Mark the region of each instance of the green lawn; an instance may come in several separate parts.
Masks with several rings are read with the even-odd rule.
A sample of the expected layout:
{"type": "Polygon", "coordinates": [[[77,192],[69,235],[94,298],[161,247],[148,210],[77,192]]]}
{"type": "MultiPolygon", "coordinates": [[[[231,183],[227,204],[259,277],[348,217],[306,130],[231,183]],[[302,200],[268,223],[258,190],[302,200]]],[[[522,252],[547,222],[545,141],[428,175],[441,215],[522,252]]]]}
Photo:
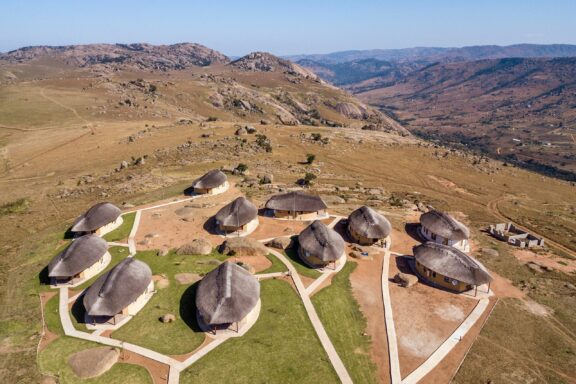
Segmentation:
{"type": "Polygon", "coordinates": [[[70,355],[81,350],[101,346],[100,344],[63,336],[57,339],[51,343],[39,354],[38,361],[40,369],[43,373],[58,377],[58,383],[104,384],[115,383],[146,384],[154,382],[146,369],[137,365],[118,363],[106,373],[96,378],[83,380],[76,377],[68,365],[67,361],[70,355]]]}
{"type": "Polygon", "coordinates": [[[273,254],[269,254],[265,256],[270,260],[272,264],[270,267],[263,271],[259,272],[261,274],[267,273],[284,272],[288,271],[287,267],[275,256],[273,254]]]}
{"type": "Polygon", "coordinates": [[[170,285],[166,288],[157,290],[157,292],[142,310],[124,326],[112,334],[114,338],[140,345],[164,354],[184,354],[192,351],[202,344],[205,336],[198,328],[196,321],[195,292],[197,284],[187,285],[179,285],[173,277],[178,273],[189,272],[203,275],[214,268],[227,257],[215,252],[207,256],[179,256],[174,252],[170,252],[166,257],[157,256],[156,251],[145,251],[138,253],[135,257],[145,262],[151,267],[153,274],[165,274],[170,281],[170,285]],[[176,322],[165,324],[160,322],[158,318],[168,313],[176,315],[176,322]]]}
{"type": "Polygon", "coordinates": [[[116,229],[110,232],[103,236],[104,239],[110,242],[114,242],[123,240],[127,239],[133,226],[136,214],[136,212],[133,212],[122,215],[123,221],[122,225],[116,229]]]}
{"type": "Polygon", "coordinates": [[[349,278],[357,266],[355,262],[348,261],[344,268],[333,277],[331,285],[321,290],[312,297],[312,301],[323,324],[340,357],[343,361],[354,383],[377,383],[376,366],[371,359],[369,353],[371,342],[370,337],[362,336],[366,329],[366,320],[353,296],[352,289],[349,278]]]}
{"type": "Polygon", "coordinates": [[[321,273],[306,264],[299,258],[297,252],[298,246],[296,243],[294,246],[289,248],[284,251],[284,253],[292,263],[296,269],[299,274],[308,277],[315,279],[319,277],[321,273]]]}
{"type": "Polygon", "coordinates": [[[59,293],[50,299],[49,299],[44,308],[44,320],[49,331],[56,334],[61,335],[65,335],[61,323],[59,313],[59,293]]]}
{"type": "Polygon", "coordinates": [[[180,382],[184,384],[199,383],[307,383],[315,384],[338,383],[339,381],[311,325],[301,301],[289,284],[281,280],[266,280],[261,283],[262,309],[257,323],[242,338],[230,339],[186,370],[181,373],[180,382]]]}

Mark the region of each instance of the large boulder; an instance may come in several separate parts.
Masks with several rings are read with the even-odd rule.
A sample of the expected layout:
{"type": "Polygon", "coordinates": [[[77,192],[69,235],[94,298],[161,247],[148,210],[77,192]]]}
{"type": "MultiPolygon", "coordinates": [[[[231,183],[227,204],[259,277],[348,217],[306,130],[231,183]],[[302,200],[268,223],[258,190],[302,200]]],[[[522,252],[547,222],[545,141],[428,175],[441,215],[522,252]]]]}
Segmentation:
{"type": "Polygon", "coordinates": [[[86,379],[99,376],[111,369],[112,367],[117,361],[119,357],[119,352],[117,349],[110,347],[96,347],[77,352],[70,356],[68,360],[68,364],[76,376],[82,379],[86,379]]]}
{"type": "Polygon", "coordinates": [[[212,244],[208,240],[200,238],[201,239],[195,239],[189,243],[179,248],[177,252],[178,255],[209,255],[212,251],[212,244]]]}
{"type": "Polygon", "coordinates": [[[289,237],[278,237],[267,242],[265,246],[278,249],[284,249],[289,248],[292,243],[292,239],[289,237]]]}
{"type": "Polygon", "coordinates": [[[225,255],[234,256],[255,256],[266,255],[268,252],[266,247],[258,241],[248,238],[240,237],[235,238],[231,238],[224,241],[219,248],[219,252],[225,255]]]}
{"type": "Polygon", "coordinates": [[[163,323],[171,323],[175,321],[176,319],[175,315],[170,313],[167,313],[159,318],[159,320],[163,323]]]}
{"type": "Polygon", "coordinates": [[[418,283],[418,279],[417,276],[412,275],[400,272],[394,276],[394,282],[404,287],[408,288],[418,283]]]}

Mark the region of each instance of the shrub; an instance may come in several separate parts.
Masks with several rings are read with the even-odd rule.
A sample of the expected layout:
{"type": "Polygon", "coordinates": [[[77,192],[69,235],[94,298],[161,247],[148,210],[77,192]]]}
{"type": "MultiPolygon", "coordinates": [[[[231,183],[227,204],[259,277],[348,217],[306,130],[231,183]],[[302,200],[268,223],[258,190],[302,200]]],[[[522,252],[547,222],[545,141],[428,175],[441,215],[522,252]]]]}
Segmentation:
{"type": "Polygon", "coordinates": [[[236,169],[240,174],[244,174],[248,169],[248,166],[246,164],[242,163],[240,163],[236,168],[236,169]]]}
{"type": "Polygon", "coordinates": [[[315,161],[316,157],[314,154],[307,154],[306,156],[307,164],[311,164],[315,161]]]}

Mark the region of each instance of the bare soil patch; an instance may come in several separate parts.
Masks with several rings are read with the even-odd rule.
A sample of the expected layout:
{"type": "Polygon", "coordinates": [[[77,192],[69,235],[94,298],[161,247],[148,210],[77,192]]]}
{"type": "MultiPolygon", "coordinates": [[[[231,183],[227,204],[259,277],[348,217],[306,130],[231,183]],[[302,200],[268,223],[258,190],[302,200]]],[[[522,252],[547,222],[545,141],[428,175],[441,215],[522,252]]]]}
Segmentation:
{"type": "Polygon", "coordinates": [[[380,383],[388,383],[390,378],[389,367],[389,359],[386,328],[385,325],[381,283],[381,276],[383,260],[383,253],[374,253],[373,260],[356,260],[358,266],[351,275],[350,278],[354,296],[367,320],[367,326],[366,330],[372,341],[372,346],[370,352],[371,357],[378,367],[377,375],[380,383]]]}
{"type": "Polygon", "coordinates": [[[169,366],[148,358],[130,351],[126,350],[122,350],[121,352],[119,361],[123,363],[139,365],[147,369],[151,376],[153,380],[154,384],[163,384],[167,383],[169,376],[169,366]]]}
{"type": "Polygon", "coordinates": [[[537,253],[531,250],[525,249],[516,249],[513,253],[517,260],[524,264],[533,263],[540,266],[557,270],[567,273],[572,273],[576,271],[576,260],[559,257],[549,252],[541,253],[537,253]]]}
{"type": "MultiPolygon", "coordinates": [[[[411,288],[403,288],[392,282],[389,286],[398,341],[400,363],[402,378],[406,376],[419,366],[450,336],[461,323],[463,318],[467,317],[476,305],[477,301],[429,286],[421,282],[411,288]]],[[[389,279],[399,272],[411,273],[402,257],[391,257],[389,279]]]]}

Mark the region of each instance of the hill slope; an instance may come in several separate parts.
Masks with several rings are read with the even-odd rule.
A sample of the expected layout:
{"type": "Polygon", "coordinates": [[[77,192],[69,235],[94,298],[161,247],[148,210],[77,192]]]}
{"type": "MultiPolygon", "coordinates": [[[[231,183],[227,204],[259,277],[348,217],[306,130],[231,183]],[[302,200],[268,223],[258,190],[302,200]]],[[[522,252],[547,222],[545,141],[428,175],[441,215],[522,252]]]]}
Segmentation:
{"type": "Polygon", "coordinates": [[[559,58],[555,59],[507,59],[489,60],[461,63],[435,64],[409,74],[402,80],[388,85],[371,80],[355,85],[362,100],[395,114],[413,132],[455,143],[463,143],[511,161],[573,179],[576,174],[576,58],[559,58]]]}

